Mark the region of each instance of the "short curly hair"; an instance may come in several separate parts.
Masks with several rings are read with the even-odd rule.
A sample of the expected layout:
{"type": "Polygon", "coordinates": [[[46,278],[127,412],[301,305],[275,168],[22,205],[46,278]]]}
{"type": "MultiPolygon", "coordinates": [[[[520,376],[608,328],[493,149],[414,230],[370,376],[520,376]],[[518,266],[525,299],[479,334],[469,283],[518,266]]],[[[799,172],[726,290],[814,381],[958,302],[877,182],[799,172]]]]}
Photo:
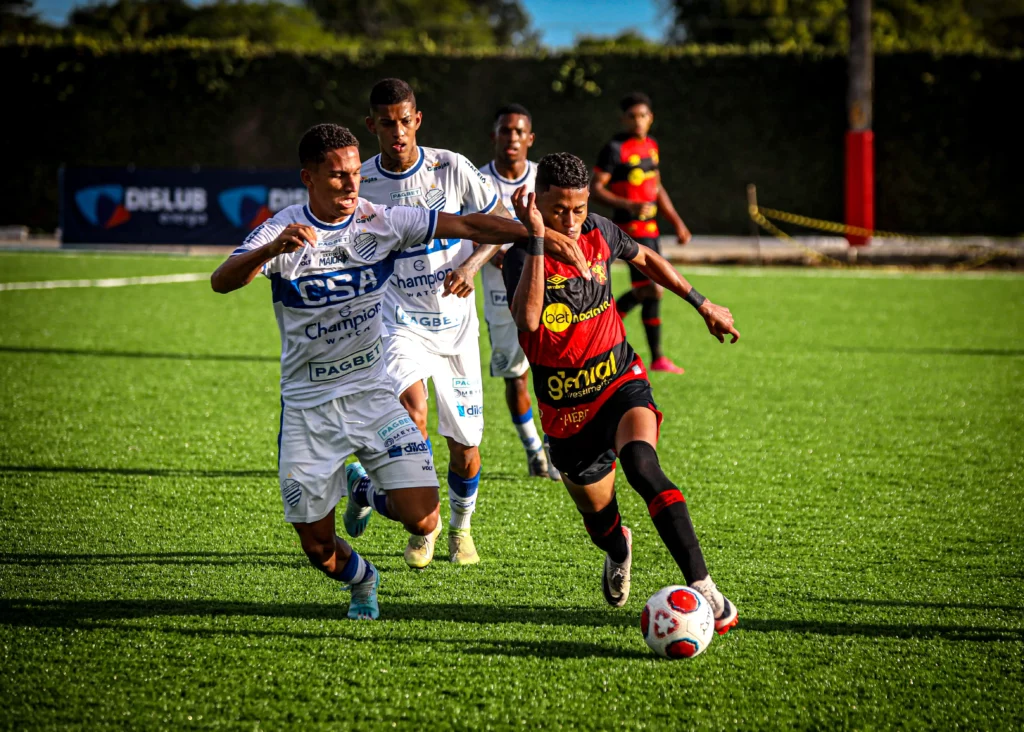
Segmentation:
{"type": "Polygon", "coordinates": [[[416,100],[412,87],[406,82],[397,78],[386,78],[377,82],[371,90],[369,101],[371,108],[380,105],[387,106],[410,102],[415,108],[416,100]]]}
{"type": "Polygon", "coordinates": [[[583,189],[589,186],[589,171],[582,159],[570,153],[562,152],[545,155],[538,163],[536,181],[536,188],[538,192],[542,192],[552,187],[571,189],[583,189]]]}
{"type": "Polygon", "coordinates": [[[649,110],[653,110],[651,99],[648,95],[642,92],[636,91],[625,96],[620,100],[619,105],[621,111],[625,112],[632,107],[641,104],[646,105],[649,110]]]}
{"type": "Polygon", "coordinates": [[[359,147],[359,141],[349,129],[333,123],[322,123],[314,126],[307,130],[302,137],[299,144],[299,156],[300,164],[304,167],[320,164],[325,161],[327,153],[333,150],[348,147],[359,147]]]}
{"type": "Polygon", "coordinates": [[[532,115],[525,106],[517,103],[510,103],[512,104],[507,104],[497,109],[494,118],[494,123],[497,123],[502,116],[509,115],[521,115],[527,117],[532,126],[532,115]]]}

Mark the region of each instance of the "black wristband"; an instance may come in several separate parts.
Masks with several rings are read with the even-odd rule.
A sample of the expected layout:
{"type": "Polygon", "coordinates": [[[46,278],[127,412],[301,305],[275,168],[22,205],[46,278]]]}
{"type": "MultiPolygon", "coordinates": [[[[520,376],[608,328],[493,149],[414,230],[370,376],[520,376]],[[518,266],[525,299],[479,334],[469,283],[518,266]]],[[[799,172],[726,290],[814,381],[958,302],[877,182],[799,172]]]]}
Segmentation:
{"type": "Polygon", "coordinates": [[[698,292],[694,287],[690,290],[683,299],[692,305],[695,309],[699,309],[706,299],[705,297],[698,292]]]}
{"type": "Polygon", "coordinates": [[[543,254],[544,248],[544,238],[542,237],[531,236],[527,241],[525,249],[527,254],[535,256],[539,256],[543,254]]]}

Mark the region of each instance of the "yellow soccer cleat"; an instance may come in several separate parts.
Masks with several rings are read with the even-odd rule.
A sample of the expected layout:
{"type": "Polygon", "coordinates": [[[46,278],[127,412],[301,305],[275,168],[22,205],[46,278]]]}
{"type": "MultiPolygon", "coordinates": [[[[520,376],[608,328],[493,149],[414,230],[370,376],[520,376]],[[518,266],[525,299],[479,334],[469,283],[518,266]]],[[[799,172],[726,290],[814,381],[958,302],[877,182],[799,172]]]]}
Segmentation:
{"type": "Polygon", "coordinates": [[[405,560],[409,567],[415,569],[422,569],[429,565],[433,558],[436,541],[441,532],[442,527],[439,519],[435,530],[426,536],[410,535],[408,543],[404,553],[405,560]]]}
{"type": "Polygon", "coordinates": [[[480,558],[475,547],[475,544],[469,529],[449,529],[448,540],[448,544],[450,560],[453,564],[460,565],[472,565],[480,562],[480,558]]]}

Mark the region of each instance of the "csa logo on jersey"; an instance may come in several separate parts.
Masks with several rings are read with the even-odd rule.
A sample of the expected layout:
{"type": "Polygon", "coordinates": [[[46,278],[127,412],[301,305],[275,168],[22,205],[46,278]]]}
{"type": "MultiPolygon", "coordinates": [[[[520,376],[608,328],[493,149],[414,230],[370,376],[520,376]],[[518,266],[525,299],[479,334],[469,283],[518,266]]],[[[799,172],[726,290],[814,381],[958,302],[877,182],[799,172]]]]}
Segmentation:
{"type": "Polygon", "coordinates": [[[375,235],[370,233],[362,233],[355,238],[354,247],[356,253],[365,260],[369,260],[375,254],[377,246],[377,241],[375,235]]]}
{"type": "Polygon", "coordinates": [[[441,211],[444,207],[446,203],[446,196],[443,189],[437,188],[431,188],[427,192],[425,197],[428,209],[437,211],[441,211]]]}

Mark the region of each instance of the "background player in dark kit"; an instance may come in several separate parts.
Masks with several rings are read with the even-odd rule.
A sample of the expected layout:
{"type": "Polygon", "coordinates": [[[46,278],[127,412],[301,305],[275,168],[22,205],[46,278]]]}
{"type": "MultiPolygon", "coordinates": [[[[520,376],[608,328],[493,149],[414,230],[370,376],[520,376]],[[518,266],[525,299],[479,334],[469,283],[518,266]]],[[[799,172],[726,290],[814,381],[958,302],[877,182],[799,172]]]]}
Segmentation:
{"type": "MultiPolygon", "coordinates": [[[[596,200],[614,208],[613,221],[634,239],[660,254],[659,231],[656,218],[659,213],[670,221],[681,244],[686,244],[692,237],[660,181],[660,154],[657,141],[648,134],[654,120],[650,99],[646,94],[635,92],[620,100],[622,131],[610,140],[599,154],[591,189],[596,200]]],[[[660,304],[663,289],[632,265],[630,269],[632,288],[617,300],[618,311],[624,316],[640,303],[643,324],[651,352],[651,370],[673,373],[684,373],[661,351],[660,304]]]]}

